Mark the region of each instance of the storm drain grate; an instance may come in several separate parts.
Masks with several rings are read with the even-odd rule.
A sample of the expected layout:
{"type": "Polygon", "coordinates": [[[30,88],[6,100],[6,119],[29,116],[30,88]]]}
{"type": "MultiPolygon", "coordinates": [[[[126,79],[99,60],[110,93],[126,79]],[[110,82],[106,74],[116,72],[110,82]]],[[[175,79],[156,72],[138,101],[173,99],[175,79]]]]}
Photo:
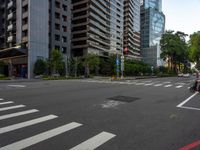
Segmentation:
{"type": "Polygon", "coordinates": [[[120,96],[110,97],[112,98],[108,98],[106,99],[117,101],[129,103],[133,102],[140,99],[141,98],[131,97],[127,96],[123,96],[119,95],[120,96]]]}

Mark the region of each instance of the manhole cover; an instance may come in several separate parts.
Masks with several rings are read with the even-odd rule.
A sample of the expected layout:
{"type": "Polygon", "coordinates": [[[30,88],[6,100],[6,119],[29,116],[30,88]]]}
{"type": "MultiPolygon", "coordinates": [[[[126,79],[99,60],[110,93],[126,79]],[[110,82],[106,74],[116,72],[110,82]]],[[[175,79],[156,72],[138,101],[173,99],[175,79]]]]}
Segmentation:
{"type": "Polygon", "coordinates": [[[130,103],[135,101],[138,100],[139,100],[139,98],[126,96],[122,96],[118,95],[120,96],[110,97],[112,98],[108,98],[106,99],[117,101],[130,103]]]}

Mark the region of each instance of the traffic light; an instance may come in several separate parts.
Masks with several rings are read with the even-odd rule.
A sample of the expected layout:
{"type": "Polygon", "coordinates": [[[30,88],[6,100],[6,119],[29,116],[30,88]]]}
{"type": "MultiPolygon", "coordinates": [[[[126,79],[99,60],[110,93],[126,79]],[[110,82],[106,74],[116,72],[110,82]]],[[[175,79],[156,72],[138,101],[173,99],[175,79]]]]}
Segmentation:
{"type": "Polygon", "coordinates": [[[128,54],[128,48],[126,48],[128,47],[124,48],[124,52],[122,53],[127,54],[128,54]]]}

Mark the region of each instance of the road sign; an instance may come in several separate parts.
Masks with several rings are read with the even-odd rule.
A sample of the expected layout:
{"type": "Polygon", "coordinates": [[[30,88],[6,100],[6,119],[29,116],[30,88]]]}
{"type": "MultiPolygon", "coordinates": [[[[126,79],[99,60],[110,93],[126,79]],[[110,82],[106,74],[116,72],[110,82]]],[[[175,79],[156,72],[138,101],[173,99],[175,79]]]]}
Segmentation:
{"type": "Polygon", "coordinates": [[[116,65],[119,65],[120,63],[119,59],[116,59],[116,65]]]}

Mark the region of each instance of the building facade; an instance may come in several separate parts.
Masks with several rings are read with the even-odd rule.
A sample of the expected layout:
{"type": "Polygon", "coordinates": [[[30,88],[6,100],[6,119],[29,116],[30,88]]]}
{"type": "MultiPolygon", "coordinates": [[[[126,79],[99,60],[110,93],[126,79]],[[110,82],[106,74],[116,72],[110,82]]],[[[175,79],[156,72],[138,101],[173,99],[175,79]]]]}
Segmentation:
{"type": "Polygon", "coordinates": [[[72,48],[72,56],[82,56],[88,54],[86,53],[91,53],[96,54],[100,56],[107,56],[111,53],[122,53],[123,49],[123,7],[124,5],[123,0],[109,0],[111,1],[105,0],[73,0],[72,3],[72,48]]]}
{"type": "Polygon", "coordinates": [[[112,54],[117,54],[122,55],[125,48],[128,49],[127,57],[138,60],[141,58],[140,53],[140,5],[139,0],[1,0],[0,3],[0,27],[0,60],[5,62],[4,73],[9,76],[32,78],[34,75],[34,64],[39,59],[47,60],[50,56],[51,49],[59,49],[64,55],[66,62],[69,57],[83,56],[89,53],[97,54],[102,57],[106,57],[112,54]]]}
{"type": "Polygon", "coordinates": [[[124,0],[124,44],[124,50],[128,51],[124,53],[126,53],[126,56],[128,56],[133,59],[138,60],[142,59],[141,58],[140,45],[140,0],[124,0]]]}
{"type": "Polygon", "coordinates": [[[161,37],[164,32],[165,26],[165,16],[162,11],[162,0],[143,0],[141,4],[141,49],[142,58],[144,62],[149,64],[155,67],[161,66],[162,65],[162,61],[160,58],[160,52],[161,54],[160,47],[160,41],[161,37]]]}
{"type": "Polygon", "coordinates": [[[34,65],[37,59],[49,59],[49,53],[53,48],[60,49],[65,55],[70,50],[69,45],[70,47],[70,24],[68,18],[71,9],[70,6],[70,1],[62,0],[4,0],[0,2],[0,10],[2,14],[0,18],[0,44],[0,60],[4,60],[5,66],[4,73],[10,76],[32,78],[33,74],[34,65]]]}

